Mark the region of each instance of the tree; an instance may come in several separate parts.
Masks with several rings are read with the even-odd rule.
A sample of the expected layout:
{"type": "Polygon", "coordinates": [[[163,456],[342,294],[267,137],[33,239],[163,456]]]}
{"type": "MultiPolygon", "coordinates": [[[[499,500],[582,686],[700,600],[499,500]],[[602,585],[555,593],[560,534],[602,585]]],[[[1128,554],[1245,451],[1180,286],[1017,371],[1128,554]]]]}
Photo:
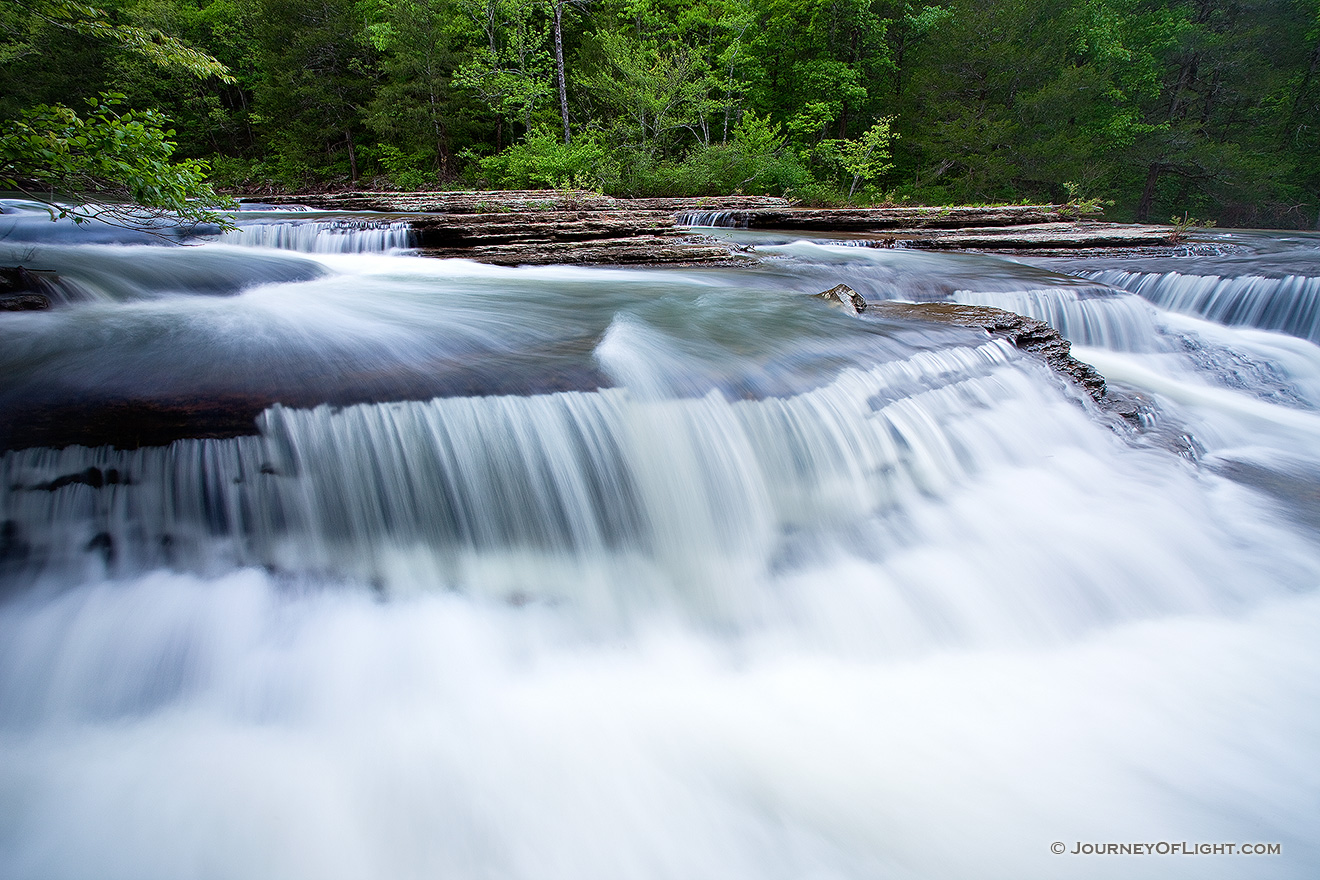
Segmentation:
{"type": "MultiPolygon", "coordinates": [[[[225,222],[213,209],[227,205],[204,180],[209,166],[197,160],[174,161],[174,132],[159,111],[129,109],[123,94],[109,93],[88,101],[91,109],[85,116],[62,104],[40,104],[23,111],[0,128],[0,185],[15,189],[51,206],[53,216],[70,216],[81,223],[94,218],[124,226],[149,226],[168,214],[186,223],[225,222]],[[95,197],[128,198],[134,205],[90,204],[95,197]],[[78,204],[63,204],[57,194],[78,204]]],[[[13,0],[0,17],[0,58],[11,61],[37,51],[30,37],[48,27],[108,42],[163,67],[176,67],[196,76],[232,81],[226,68],[215,59],[159,31],[114,23],[104,10],[68,0],[13,0]]]]}
{"type": "Polygon", "coordinates": [[[470,98],[452,85],[465,83],[459,70],[465,47],[477,36],[451,0],[372,0],[367,25],[372,45],[379,51],[382,81],[367,105],[366,125],[391,143],[378,148],[396,184],[410,187],[453,176],[454,129],[471,127],[470,98]]]}
{"type": "Polygon", "coordinates": [[[337,0],[256,0],[261,16],[259,74],[256,90],[258,119],[278,173],[286,184],[298,185],[319,166],[350,182],[356,182],[361,172],[358,138],[365,133],[364,110],[377,90],[380,72],[377,51],[370,41],[365,5],[337,0]]]}
{"type": "Polygon", "coordinates": [[[548,45],[548,30],[539,0],[484,0],[480,3],[466,2],[465,9],[484,37],[483,44],[473,50],[457,71],[454,82],[479,96],[497,117],[496,149],[504,148],[504,122],[521,122],[525,136],[532,132],[537,109],[555,91],[552,82],[553,61],[548,45]]]}

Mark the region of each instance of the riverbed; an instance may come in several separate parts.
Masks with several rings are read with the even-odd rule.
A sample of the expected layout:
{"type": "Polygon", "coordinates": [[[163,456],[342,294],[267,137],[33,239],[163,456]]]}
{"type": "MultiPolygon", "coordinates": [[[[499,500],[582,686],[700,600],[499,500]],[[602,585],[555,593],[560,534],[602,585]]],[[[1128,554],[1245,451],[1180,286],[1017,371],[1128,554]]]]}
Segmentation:
{"type": "Polygon", "coordinates": [[[9,444],[0,466],[0,872],[13,878],[487,878],[503,880],[1140,877],[1314,878],[1320,864],[1320,316],[1320,235],[1212,231],[1180,255],[1059,259],[855,247],[839,240],[710,229],[754,249],[755,265],[706,269],[516,268],[416,257],[397,225],[277,210],[248,218],[229,236],[189,241],[12,221],[0,254],[63,279],[51,310],[0,315],[0,407],[12,436],[44,417],[54,438],[75,413],[99,413],[113,444],[9,444]],[[1142,404],[1138,423],[1115,417],[1037,359],[975,329],[844,313],[811,296],[843,282],[868,299],[997,306],[1051,322],[1117,391],[1142,404]],[[261,402],[250,424],[167,443],[133,442],[132,406],[219,399],[261,402]],[[1233,844],[1205,854],[1073,855],[1083,844],[1233,844]]]}

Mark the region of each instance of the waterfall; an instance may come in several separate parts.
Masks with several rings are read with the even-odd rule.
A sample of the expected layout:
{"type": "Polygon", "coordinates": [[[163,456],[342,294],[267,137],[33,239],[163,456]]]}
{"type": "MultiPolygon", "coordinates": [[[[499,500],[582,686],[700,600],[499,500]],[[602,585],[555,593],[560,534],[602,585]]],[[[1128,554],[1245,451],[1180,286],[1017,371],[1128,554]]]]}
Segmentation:
{"type": "MultiPolygon", "coordinates": [[[[747,231],[764,260],[749,269],[510,268],[389,253],[278,253],[207,241],[190,247],[13,244],[88,293],[47,311],[0,315],[0,417],[79,430],[98,419],[119,445],[9,448],[0,457],[0,876],[17,880],[496,878],[503,880],[755,880],[1102,876],[1308,879],[1320,865],[1320,775],[1313,770],[1320,733],[1320,347],[1305,339],[1185,314],[1098,280],[995,257],[787,241],[747,231]],[[811,295],[841,282],[876,300],[985,304],[1049,320],[1119,393],[1140,397],[1151,415],[1138,427],[1107,411],[1035,357],[977,329],[833,309],[811,295]],[[1278,845],[1277,855],[1078,856],[1072,848],[1116,842],[1278,845]],[[211,401],[261,399],[243,436],[201,436],[193,408],[211,401]],[[168,445],[140,446],[132,428],[159,401],[193,433],[168,445]]],[[[317,221],[303,216],[283,235],[312,243],[317,221]]],[[[1141,257],[1106,262],[1139,276],[1141,257]]]]}
{"type": "Polygon", "coordinates": [[[990,306],[1033,317],[1048,323],[1074,344],[1097,346],[1124,351],[1156,351],[1161,345],[1155,310],[1134,295],[1089,295],[1072,287],[1014,291],[956,291],[952,298],[959,303],[990,306]]]}
{"type": "Polygon", "coordinates": [[[221,242],[247,247],[275,248],[310,253],[374,253],[411,247],[416,239],[409,221],[338,217],[331,219],[294,219],[247,221],[240,214],[238,228],[220,235],[221,242]]]}
{"type": "MultiPolygon", "coordinates": [[[[716,391],[692,400],[640,401],[622,389],[520,397],[451,398],[423,402],[293,410],[277,406],[263,415],[258,437],[181,441],[164,448],[29,450],[0,456],[1,517],[31,576],[81,570],[100,561],[122,575],[174,564],[201,571],[255,565],[302,571],[334,571],[396,591],[407,591],[422,583],[481,591],[503,589],[544,599],[600,601],[577,595],[582,568],[607,558],[617,577],[642,565],[660,569],[647,577],[675,585],[698,576],[682,558],[700,560],[706,581],[761,572],[802,530],[848,530],[962,482],[992,448],[1008,448],[1010,438],[977,438],[966,408],[997,397],[1036,396],[1009,362],[1004,342],[955,348],[842,374],[828,385],[793,397],[731,402],[716,391]],[[555,585],[547,574],[516,588],[515,568],[486,585],[469,572],[481,559],[562,568],[569,580],[555,585]]],[[[703,596],[698,601],[730,612],[729,597],[703,596]]]]}
{"type": "Polygon", "coordinates": [[[1157,273],[1112,269],[1077,273],[1109,285],[1131,291],[1162,308],[1201,316],[1220,323],[1276,330],[1320,343],[1320,277],[1293,275],[1277,278],[1248,274],[1232,277],[1171,272],[1157,273]]]}
{"type": "Polygon", "coordinates": [[[676,215],[675,222],[679,226],[741,228],[749,228],[750,214],[744,211],[723,210],[725,211],[690,211],[680,212],[676,215]]]}

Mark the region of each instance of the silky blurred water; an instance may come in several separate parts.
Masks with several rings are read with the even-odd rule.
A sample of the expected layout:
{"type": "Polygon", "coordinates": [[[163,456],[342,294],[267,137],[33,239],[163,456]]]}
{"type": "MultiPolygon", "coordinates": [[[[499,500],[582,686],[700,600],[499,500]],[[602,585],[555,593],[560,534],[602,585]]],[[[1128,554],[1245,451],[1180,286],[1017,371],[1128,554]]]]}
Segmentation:
{"type": "MultiPolygon", "coordinates": [[[[1320,349],[1302,333],[1236,326],[1111,285],[1082,266],[760,239],[761,265],[749,270],[507,269],[305,242],[303,230],[259,234],[250,243],[302,242],[300,254],[228,241],[190,246],[70,241],[26,245],[81,290],[48,312],[5,315],[0,323],[0,411],[22,414],[55,401],[267,393],[331,401],[321,406],[271,405],[248,436],[139,448],[14,449],[0,455],[0,876],[19,878],[589,878],[1312,877],[1320,865],[1320,649],[1320,349]],[[808,295],[843,281],[870,299],[945,300],[997,306],[1047,319],[1145,413],[1141,430],[1104,411],[1037,361],[974,330],[844,315],[808,295]],[[1281,843],[1273,856],[1080,856],[1051,854],[1052,842],[1281,843]],[[420,392],[373,403],[382,388],[420,392]]],[[[1241,238],[1243,277],[1284,253],[1296,270],[1311,246],[1241,238]]],[[[1155,272],[1111,259],[1095,272],[1155,272]]],[[[1166,272],[1211,273],[1191,256],[1166,272]]]]}

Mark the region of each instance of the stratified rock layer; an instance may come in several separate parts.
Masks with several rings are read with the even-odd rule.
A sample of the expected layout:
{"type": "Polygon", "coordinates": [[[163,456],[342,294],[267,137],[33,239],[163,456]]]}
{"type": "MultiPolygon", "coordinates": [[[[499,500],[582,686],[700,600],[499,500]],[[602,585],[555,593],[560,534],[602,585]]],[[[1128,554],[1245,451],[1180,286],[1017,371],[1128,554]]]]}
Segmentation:
{"type": "Polygon", "coordinates": [[[802,208],[780,198],[747,196],[623,199],[582,191],[493,191],[417,193],[358,192],[264,197],[252,200],[271,205],[303,205],[327,211],[374,211],[408,215],[422,255],[465,258],[506,265],[560,263],[650,265],[739,263],[746,253],[725,241],[694,235],[687,227],[712,223],[765,230],[849,234],[874,247],[1048,252],[1168,246],[1172,241],[1169,227],[1123,225],[1080,219],[1066,206],[802,208]]]}
{"type": "Polygon", "coordinates": [[[1056,373],[1082,389],[1101,407],[1136,425],[1140,422],[1141,408],[1138,402],[1123,395],[1110,394],[1103,376],[1093,367],[1072,356],[1070,342],[1046,322],[997,308],[944,302],[915,303],[891,301],[868,302],[845,283],[814,296],[842,306],[855,315],[865,310],[869,315],[903,321],[924,321],[980,329],[992,335],[1006,338],[1017,348],[1040,358],[1056,373]]]}

